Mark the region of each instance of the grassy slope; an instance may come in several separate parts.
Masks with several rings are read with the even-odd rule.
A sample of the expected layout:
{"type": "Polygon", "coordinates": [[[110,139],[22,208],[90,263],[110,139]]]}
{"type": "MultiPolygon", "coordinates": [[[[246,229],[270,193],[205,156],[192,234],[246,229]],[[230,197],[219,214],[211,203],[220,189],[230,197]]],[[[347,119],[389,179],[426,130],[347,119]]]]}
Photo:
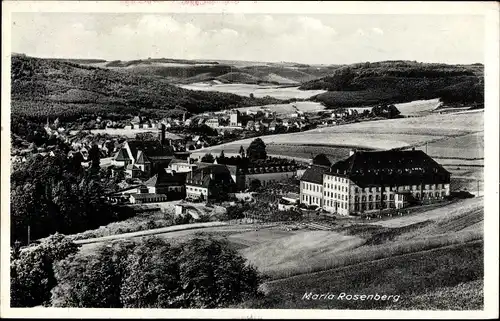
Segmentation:
{"type": "MultiPolygon", "coordinates": [[[[336,309],[378,309],[390,307],[394,309],[423,309],[422,301],[426,302],[425,309],[482,309],[483,241],[474,241],[466,243],[428,251],[418,252],[326,271],[313,274],[309,274],[267,283],[264,287],[268,294],[265,300],[248,303],[249,307],[258,308],[313,308],[336,309]],[[401,300],[396,303],[389,301],[342,301],[336,300],[315,301],[301,300],[305,292],[322,293],[376,294],[401,295],[401,300]],[[446,290],[450,291],[449,287],[463,287],[464,282],[473,295],[470,303],[462,306],[457,306],[453,300],[446,296],[446,290]],[[436,301],[430,301],[428,297],[435,297],[436,301]]],[[[454,289],[455,297],[461,295],[454,289]]]]}
{"type": "Polygon", "coordinates": [[[131,72],[118,72],[113,70],[81,65],[63,61],[14,56],[12,60],[12,114],[17,115],[35,117],[43,119],[48,116],[55,117],[77,118],[83,115],[104,113],[122,116],[135,113],[140,109],[149,111],[170,112],[174,110],[187,110],[191,112],[198,112],[212,110],[219,110],[230,107],[239,107],[281,102],[275,99],[254,99],[231,94],[185,90],[169,84],[166,80],[152,76],[138,75],[131,72]]]}
{"type": "Polygon", "coordinates": [[[312,249],[307,245],[311,242],[296,242],[294,246],[285,246],[290,240],[297,239],[297,235],[285,237],[243,249],[242,253],[271,279],[262,287],[268,295],[263,299],[246,303],[245,307],[260,308],[339,308],[360,309],[383,308],[404,309],[417,308],[440,309],[479,309],[482,305],[483,249],[483,207],[478,205],[482,199],[461,201],[455,210],[448,212],[448,207],[440,208],[441,215],[425,217],[429,220],[416,223],[412,220],[407,221],[409,225],[399,224],[395,227],[386,227],[379,225],[357,225],[341,228],[332,234],[330,243],[324,232],[310,232],[309,238],[317,239],[320,244],[312,249]],[[402,298],[400,302],[350,301],[313,301],[301,300],[304,292],[367,294],[399,294],[402,298]],[[364,245],[358,242],[354,247],[345,248],[341,246],[337,248],[338,233],[364,241],[364,245]],[[459,293],[461,288],[472,296],[470,302],[462,305],[454,304],[464,301],[464,295],[459,293]],[[280,265],[280,260],[289,262],[289,268],[280,265]]]}
{"type": "Polygon", "coordinates": [[[465,66],[438,64],[428,64],[405,61],[388,61],[384,62],[348,65],[333,71],[331,75],[304,83],[300,88],[305,90],[316,89],[324,89],[330,91],[316,96],[314,100],[321,101],[329,108],[352,106],[369,105],[384,103],[406,102],[414,100],[440,98],[450,104],[471,104],[475,103],[482,104],[484,95],[482,66],[477,65],[465,66]]]}

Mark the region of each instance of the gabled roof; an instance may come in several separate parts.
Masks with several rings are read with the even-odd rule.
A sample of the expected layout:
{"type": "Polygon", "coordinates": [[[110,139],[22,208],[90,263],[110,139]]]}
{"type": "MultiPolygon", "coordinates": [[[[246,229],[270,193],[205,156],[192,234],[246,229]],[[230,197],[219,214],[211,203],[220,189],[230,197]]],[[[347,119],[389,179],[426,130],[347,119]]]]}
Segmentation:
{"type": "Polygon", "coordinates": [[[116,154],[115,160],[118,161],[123,161],[130,160],[130,158],[126,149],[125,148],[121,148],[117,155],[116,154]]]}
{"type": "Polygon", "coordinates": [[[150,161],[148,157],[141,151],[143,150],[139,150],[137,156],[138,154],[136,162],[138,164],[143,164],[150,163],[150,161]]]}
{"type": "Polygon", "coordinates": [[[176,185],[182,185],[185,183],[186,179],[186,173],[171,173],[167,172],[163,169],[164,170],[161,170],[144,183],[146,186],[151,187],[167,186],[176,185]]]}
{"type": "Polygon", "coordinates": [[[330,173],[334,175],[347,177],[360,187],[385,185],[389,186],[398,185],[417,185],[424,182],[441,183],[449,183],[450,179],[450,173],[430,157],[422,151],[418,150],[404,151],[390,150],[388,151],[360,151],[356,152],[347,159],[335,163],[330,169],[330,173]]]}
{"type": "Polygon", "coordinates": [[[300,180],[303,181],[312,183],[317,184],[323,184],[323,174],[327,173],[329,171],[329,167],[325,166],[315,165],[311,165],[304,173],[301,178],[300,180]]]}
{"type": "Polygon", "coordinates": [[[325,166],[329,167],[333,164],[331,162],[325,154],[319,154],[313,158],[312,163],[312,164],[317,165],[325,166]]]}
{"type": "Polygon", "coordinates": [[[207,188],[217,183],[222,184],[227,186],[235,184],[231,176],[230,170],[228,169],[226,165],[216,164],[211,164],[204,167],[200,167],[195,170],[187,175],[186,181],[186,185],[190,185],[199,186],[207,188]]]}
{"type": "Polygon", "coordinates": [[[162,145],[159,141],[154,140],[154,141],[129,140],[127,142],[132,154],[131,157],[137,159],[139,149],[149,158],[155,157],[159,157],[172,156],[173,154],[173,150],[171,146],[166,146],[162,145]]]}

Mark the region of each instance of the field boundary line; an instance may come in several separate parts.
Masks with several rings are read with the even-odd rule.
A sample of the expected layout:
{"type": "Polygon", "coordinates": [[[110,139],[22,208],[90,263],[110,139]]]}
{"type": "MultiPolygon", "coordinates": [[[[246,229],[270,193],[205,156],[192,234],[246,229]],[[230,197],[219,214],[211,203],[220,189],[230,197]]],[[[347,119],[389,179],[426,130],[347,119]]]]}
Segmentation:
{"type": "Polygon", "coordinates": [[[319,273],[323,273],[329,271],[339,270],[349,268],[368,263],[377,262],[390,259],[395,258],[401,257],[418,253],[430,252],[448,248],[454,247],[461,244],[469,244],[481,242],[484,242],[484,234],[481,239],[473,240],[462,243],[447,245],[425,250],[411,252],[378,259],[365,261],[357,263],[341,266],[342,267],[331,268],[319,271],[302,273],[287,277],[274,279],[264,283],[269,284],[275,282],[302,276],[307,275],[315,275],[319,273]]]}

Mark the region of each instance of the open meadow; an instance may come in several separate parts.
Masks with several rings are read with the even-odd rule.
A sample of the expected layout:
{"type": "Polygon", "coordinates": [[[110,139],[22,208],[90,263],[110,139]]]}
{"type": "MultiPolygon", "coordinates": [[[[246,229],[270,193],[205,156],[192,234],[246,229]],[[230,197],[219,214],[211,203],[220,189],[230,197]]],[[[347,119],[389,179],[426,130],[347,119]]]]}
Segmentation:
{"type": "MultiPolygon", "coordinates": [[[[267,145],[278,144],[297,145],[312,145],[344,147],[353,147],[385,150],[395,148],[402,148],[414,146],[421,146],[427,143],[436,142],[440,140],[482,132],[484,124],[484,113],[481,109],[475,112],[454,114],[434,114],[421,117],[368,121],[315,129],[303,132],[262,136],[261,138],[267,145]]],[[[197,153],[215,152],[223,150],[228,152],[237,151],[241,145],[248,146],[253,139],[251,138],[214,146],[197,151],[197,153]]],[[[459,157],[464,154],[459,149],[461,137],[447,149],[446,144],[435,149],[437,154],[430,154],[434,157],[444,155],[448,157],[454,156],[459,157]]],[[[474,154],[479,148],[474,145],[467,145],[474,150],[468,154],[474,154]]],[[[472,139],[467,137],[467,142],[472,139]]],[[[482,137],[479,133],[478,138],[482,137]]]]}
{"type": "Polygon", "coordinates": [[[243,96],[248,96],[251,94],[258,98],[268,96],[279,99],[290,99],[294,98],[301,99],[306,99],[318,94],[326,92],[325,90],[299,90],[298,86],[292,87],[286,87],[270,85],[244,84],[237,83],[231,84],[216,84],[205,82],[200,83],[195,83],[184,85],[179,85],[179,87],[190,90],[211,91],[215,91],[235,94],[243,96]]]}

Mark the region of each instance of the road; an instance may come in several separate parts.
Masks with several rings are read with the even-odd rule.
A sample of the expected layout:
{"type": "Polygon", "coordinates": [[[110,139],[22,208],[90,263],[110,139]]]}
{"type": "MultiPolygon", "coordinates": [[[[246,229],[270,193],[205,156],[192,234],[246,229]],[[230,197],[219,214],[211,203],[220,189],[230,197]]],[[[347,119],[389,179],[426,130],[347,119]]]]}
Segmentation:
{"type": "Polygon", "coordinates": [[[154,235],[163,238],[180,238],[200,232],[242,232],[255,230],[264,226],[261,225],[247,224],[230,224],[223,222],[210,222],[206,223],[200,223],[180,225],[163,228],[123,234],[97,238],[75,241],[75,243],[80,244],[82,252],[88,252],[90,251],[104,242],[121,239],[128,239],[154,235]]]}

